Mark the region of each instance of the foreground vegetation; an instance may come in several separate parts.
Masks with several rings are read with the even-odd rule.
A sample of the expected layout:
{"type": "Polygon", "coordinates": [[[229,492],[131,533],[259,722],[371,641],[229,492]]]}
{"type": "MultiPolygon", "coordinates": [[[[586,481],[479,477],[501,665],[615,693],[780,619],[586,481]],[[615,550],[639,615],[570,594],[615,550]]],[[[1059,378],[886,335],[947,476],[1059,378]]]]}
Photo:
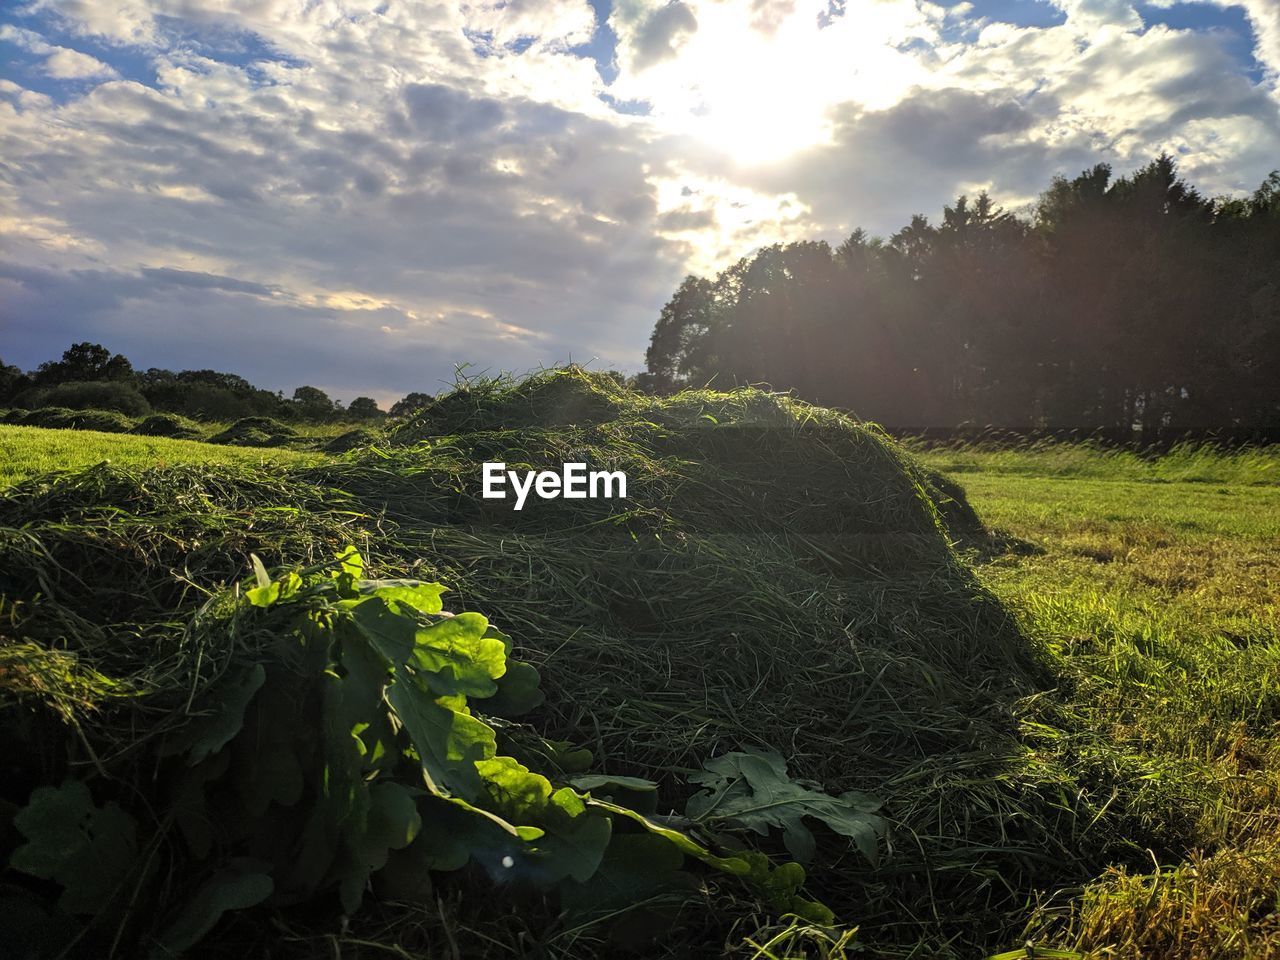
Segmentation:
{"type": "Polygon", "coordinates": [[[654,955],[976,957],[1031,943],[1087,956],[1260,959],[1280,950],[1277,910],[1280,503],[1272,453],[1185,452],[1161,462],[1079,448],[902,452],[878,434],[830,413],[753,391],[641,398],[609,380],[565,371],[519,384],[472,384],[383,436],[378,446],[304,463],[213,463],[233,448],[181,443],[166,469],[142,472],[118,460],[54,482],[33,476],[0,499],[0,707],[5,717],[4,854],[31,868],[32,822],[55,801],[90,819],[127,814],[132,832],[116,876],[71,886],[48,859],[4,894],[53,950],[81,916],[79,949],[98,956],[150,942],[209,955],[595,955],[624,948],[654,955]],[[572,458],[629,472],[630,501],[537,502],[520,514],[477,498],[479,460],[540,467],[572,458]],[[382,695],[334,715],[324,683],[357,691],[352,637],[391,638],[407,623],[414,660],[381,645],[382,695]],[[360,770],[342,794],[368,813],[307,842],[293,831],[331,816],[335,770],[360,770]],[[442,648],[437,581],[451,610],[483,610],[493,625],[442,648]],[[483,758],[435,740],[420,718],[444,706],[483,758]],[[787,799],[779,819],[751,819],[762,790],[787,799]],[[956,471],[991,535],[934,468],[956,471]],[[343,737],[316,736],[332,716],[358,720],[343,737]],[[415,580],[369,583],[348,544],[381,576],[415,580]],[[471,816],[514,825],[515,833],[488,835],[471,816]],[[297,773],[262,781],[253,760],[297,773]],[[393,692],[432,689],[436,707],[393,692]],[[313,667],[300,666],[292,650],[314,650],[313,667]]]}

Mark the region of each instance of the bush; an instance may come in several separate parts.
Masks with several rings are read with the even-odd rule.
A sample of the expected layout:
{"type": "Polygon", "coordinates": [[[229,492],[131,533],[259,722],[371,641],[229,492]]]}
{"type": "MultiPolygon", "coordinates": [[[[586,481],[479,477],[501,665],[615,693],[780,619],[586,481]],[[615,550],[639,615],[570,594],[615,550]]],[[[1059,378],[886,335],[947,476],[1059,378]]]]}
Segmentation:
{"type": "Polygon", "coordinates": [[[0,423],[12,425],[20,424],[29,411],[19,409],[8,410],[2,415],[0,415],[0,423]]]}
{"type": "Polygon", "coordinates": [[[96,410],[115,411],[131,416],[146,415],[151,409],[149,403],[131,384],[118,382],[69,382],[28,392],[22,399],[27,408],[60,407],[81,410],[96,410]]]}
{"type": "Polygon", "coordinates": [[[166,413],[153,415],[143,420],[134,427],[132,433],[143,435],[182,439],[191,439],[200,437],[202,432],[195,422],[181,416],[166,413]]]}

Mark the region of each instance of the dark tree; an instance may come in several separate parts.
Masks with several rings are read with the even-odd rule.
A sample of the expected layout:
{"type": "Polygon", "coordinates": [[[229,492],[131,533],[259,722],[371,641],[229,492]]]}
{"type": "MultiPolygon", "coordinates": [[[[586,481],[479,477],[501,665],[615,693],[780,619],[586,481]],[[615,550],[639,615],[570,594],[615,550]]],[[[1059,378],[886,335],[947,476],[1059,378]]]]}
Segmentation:
{"type": "Polygon", "coordinates": [[[0,403],[7,403],[31,385],[31,381],[17,366],[5,364],[2,358],[0,358],[0,403]]]}
{"type": "Polygon", "coordinates": [[[299,419],[316,422],[326,422],[333,419],[341,409],[340,405],[333,400],[321,389],[306,384],[295,389],[290,403],[299,419]]]}
{"type": "Polygon", "coordinates": [[[1273,174],[1250,198],[1210,201],[1183,180],[1167,154],[1119,180],[1105,164],[1051,183],[1027,220],[999,210],[986,194],[958,199],[935,225],[919,214],[885,243],[858,230],[833,251],[823,242],[767,246],[709,279],[687,276],[657,318],[639,385],[664,392],[686,385],[764,383],[898,427],[998,425],[1020,428],[1079,428],[1150,439],[1190,430],[1280,430],[1280,174],[1273,174]]]}
{"type": "Polygon", "coordinates": [[[411,392],[391,406],[389,413],[393,417],[399,417],[408,416],[431,403],[433,399],[431,395],[420,392],[411,392]]]}
{"type": "Polygon", "coordinates": [[[121,354],[113,354],[102,345],[79,341],[66,350],[59,361],[48,361],[39,366],[33,378],[38,385],[43,386],[69,382],[102,381],[125,381],[133,378],[132,364],[121,354]]]}
{"type": "Polygon", "coordinates": [[[384,415],[374,399],[367,397],[357,397],[347,406],[347,414],[352,420],[369,421],[381,419],[384,415]]]}

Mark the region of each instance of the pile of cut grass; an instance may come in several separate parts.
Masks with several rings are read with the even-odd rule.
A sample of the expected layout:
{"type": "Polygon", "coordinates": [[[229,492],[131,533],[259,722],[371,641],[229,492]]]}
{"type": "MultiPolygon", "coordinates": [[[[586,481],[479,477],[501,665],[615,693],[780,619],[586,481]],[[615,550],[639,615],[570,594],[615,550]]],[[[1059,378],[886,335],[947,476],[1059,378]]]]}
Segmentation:
{"type": "MultiPolygon", "coordinates": [[[[541,669],[547,702],[527,720],[544,737],[587,746],[597,770],[658,780],[663,812],[683,810],[689,774],[720,753],[753,745],[780,751],[794,774],[832,793],[858,789],[883,799],[894,833],[880,865],[868,867],[846,840],[825,835],[808,886],[881,955],[969,955],[1009,943],[1035,890],[1091,876],[1116,851],[1105,826],[1124,812],[1094,805],[1088,786],[1019,738],[1020,713],[1052,682],[1037,650],[958,559],[951,541],[982,534],[958,490],[915,464],[880,433],[837,414],[760,391],[691,392],[660,400],[626,391],[610,379],[569,368],[521,381],[473,383],[438,401],[392,434],[390,448],[366,448],[316,467],[122,469],[103,465],[73,477],[21,483],[0,501],[0,594],[8,598],[3,637],[72,655],[82,670],[170,705],[209,687],[242,650],[191,649],[184,626],[201,605],[242,575],[250,551],[277,567],[315,562],[349,541],[388,575],[436,579],[453,587],[456,607],[483,610],[516,639],[518,655],[541,669]],[[512,469],[554,468],[569,460],[628,474],[627,500],[534,501],[517,514],[507,502],[480,499],[480,463],[503,460],[512,469]]],[[[182,716],[145,714],[147,700],[92,704],[92,683],[52,697],[22,684],[20,671],[3,690],[6,752],[24,760],[4,785],[4,801],[21,805],[33,786],[130,753],[142,729],[150,735],[182,716]],[[58,710],[76,717],[75,727],[58,727],[58,710]]],[[[554,934],[554,914],[518,914],[446,876],[438,908],[402,907],[358,919],[355,937],[411,944],[427,928],[476,956],[540,945],[551,953],[598,952],[598,940],[554,934]]],[[[768,922],[710,882],[696,910],[686,909],[664,950],[710,952],[768,922]]],[[[223,943],[271,942],[273,932],[238,921],[222,932],[223,943]]],[[[323,920],[290,918],[310,935],[328,931],[323,920]]]]}

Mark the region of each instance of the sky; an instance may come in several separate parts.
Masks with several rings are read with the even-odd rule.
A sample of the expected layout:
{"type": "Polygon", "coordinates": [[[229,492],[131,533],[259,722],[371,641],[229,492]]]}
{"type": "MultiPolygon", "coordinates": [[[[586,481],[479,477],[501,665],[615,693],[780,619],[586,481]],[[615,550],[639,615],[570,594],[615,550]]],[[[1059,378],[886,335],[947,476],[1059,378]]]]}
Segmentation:
{"type": "Polygon", "coordinates": [[[464,363],[468,373],[523,372],[569,360],[635,372],[660,308],[686,273],[711,274],[765,244],[802,239],[840,240],[857,227],[888,237],[918,212],[934,217],[957,196],[987,190],[1008,209],[1025,211],[1051,179],[1107,161],[1123,174],[1165,151],[1178,157],[1184,175],[1208,195],[1250,193],[1280,162],[1280,3],[1275,0],[939,0],[501,0],[7,0],[0,8],[0,360],[29,369],[82,339],[100,342],[144,367],[227,369],[273,390],[311,383],[344,400],[367,394],[387,403],[411,390],[439,391],[464,363]]]}

